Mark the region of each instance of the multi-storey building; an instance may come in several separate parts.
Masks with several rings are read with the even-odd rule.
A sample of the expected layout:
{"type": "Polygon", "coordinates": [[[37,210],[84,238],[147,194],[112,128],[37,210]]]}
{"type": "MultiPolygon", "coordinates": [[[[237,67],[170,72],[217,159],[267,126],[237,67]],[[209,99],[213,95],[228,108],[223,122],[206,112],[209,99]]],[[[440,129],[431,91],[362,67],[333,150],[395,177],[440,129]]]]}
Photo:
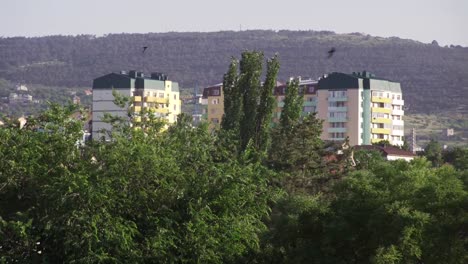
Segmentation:
{"type": "Polygon", "coordinates": [[[402,96],[401,88],[399,83],[377,78],[373,75],[367,72],[349,74],[339,73],[336,72],[322,78],[318,82],[318,89],[317,93],[318,99],[318,118],[324,120],[323,127],[322,139],[340,141],[349,136],[350,145],[367,145],[384,140],[388,140],[392,145],[402,145],[404,133],[403,109],[404,103],[402,96]]]}
{"type": "Polygon", "coordinates": [[[202,103],[207,105],[207,116],[206,114],[207,119],[212,125],[216,126],[220,124],[224,113],[224,98],[222,86],[222,83],[205,88],[203,89],[202,103]]]}
{"type": "MultiPolygon", "coordinates": [[[[308,79],[302,80],[304,79],[299,78],[299,93],[303,94],[303,98],[304,98],[302,114],[305,115],[311,113],[316,112],[317,104],[317,93],[316,95],[317,87],[317,80],[308,79]]],[[[287,84],[281,84],[275,87],[274,94],[277,102],[273,118],[274,124],[279,122],[284,105],[284,101],[286,93],[287,84]]]]}
{"type": "MultiPolygon", "coordinates": [[[[300,80],[299,89],[304,96],[303,115],[317,111],[317,117],[323,120],[322,140],[344,141],[348,136],[350,145],[367,145],[387,139],[392,145],[402,145],[404,133],[403,109],[404,103],[402,96],[401,88],[399,83],[377,78],[368,72],[354,73],[353,74],[335,73],[325,76],[318,81],[310,80],[300,80]]],[[[207,120],[214,124],[220,123],[224,112],[224,98],[222,92],[222,83],[205,88],[203,94],[203,101],[208,105],[207,120]]],[[[275,89],[274,94],[277,102],[272,122],[279,122],[284,103],[287,85],[279,84],[275,89]]]]}
{"type": "Polygon", "coordinates": [[[179,83],[168,80],[166,75],[159,73],[153,73],[147,78],[143,73],[135,71],[123,72],[118,73],[111,73],[94,79],[93,84],[92,138],[98,139],[106,135],[101,133],[103,130],[108,131],[112,129],[111,125],[102,120],[105,113],[120,117],[128,118],[129,116],[137,122],[142,119],[141,112],[150,112],[157,117],[163,118],[169,123],[174,123],[177,119],[177,115],[181,113],[181,102],[179,94],[179,83]],[[122,108],[114,104],[114,100],[113,91],[132,98],[132,104],[129,109],[122,108]]]}

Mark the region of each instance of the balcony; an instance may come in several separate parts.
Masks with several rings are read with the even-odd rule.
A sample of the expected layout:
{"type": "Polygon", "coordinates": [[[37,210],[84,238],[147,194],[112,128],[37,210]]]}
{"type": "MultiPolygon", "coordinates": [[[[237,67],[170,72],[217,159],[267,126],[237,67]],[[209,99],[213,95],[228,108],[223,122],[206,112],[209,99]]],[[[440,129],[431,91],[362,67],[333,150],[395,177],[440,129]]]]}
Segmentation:
{"type": "Polygon", "coordinates": [[[346,117],[329,117],[328,120],[329,123],[336,122],[347,122],[348,120],[348,118],[346,117]]]}
{"type": "Polygon", "coordinates": [[[133,112],[140,112],[141,110],[141,106],[133,106],[133,108],[132,106],[130,110],[133,112]]]}
{"type": "Polygon", "coordinates": [[[401,116],[404,115],[404,110],[392,110],[392,115],[397,115],[401,116]]]}
{"type": "Polygon", "coordinates": [[[328,111],[331,112],[347,112],[347,107],[328,107],[328,111]]]}
{"type": "Polygon", "coordinates": [[[393,105],[402,105],[400,106],[404,105],[404,100],[398,99],[393,99],[392,102],[393,105]]]}
{"type": "Polygon", "coordinates": [[[168,103],[168,99],[164,98],[148,96],[146,97],[144,97],[144,102],[153,103],[159,103],[164,104],[168,103]]]}
{"type": "Polygon", "coordinates": [[[303,106],[316,106],[317,105],[317,101],[304,101],[303,104],[303,106]]]}
{"type": "Polygon", "coordinates": [[[328,132],[331,133],[346,133],[347,131],[347,129],[345,128],[328,128],[328,132]]]}
{"type": "Polygon", "coordinates": [[[377,97],[372,97],[371,100],[372,102],[381,103],[392,103],[392,99],[391,98],[377,97]]]}
{"type": "Polygon", "coordinates": [[[373,107],[371,109],[373,114],[374,113],[383,113],[390,114],[392,113],[392,109],[388,108],[383,108],[373,107]]]}
{"type": "Polygon", "coordinates": [[[393,136],[404,136],[404,131],[402,130],[393,130],[392,133],[393,136]]]}
{"type": "Polygon", "coordinates": [[[134,96],[133,101],[136,102],[141,102],[142,98],[141,96],[134,96]]]}
{"type": "Polygon", "coordinates": [[[335,141],[345,141],[345,138],[328,138],[328,140],[335,141]]]}
{"type": "Polygon", "coordinates": [[[169,113],[169,109],[168,108],[164,108],[150,107],[145,107],[143,108],[147,111],[149,111],[157,113],[169,113]]]}
{"type": "Polygon", "coordinates": [[[371,131],[372,133],[377,134],[385,134],[389,135],[390,133],[390,129],[382,128],[372,128],[371,131]]]}
{"type": "Polygon", "coordinates": [[[404,121],[402,120],[391,120],[393,121],[392,124],[394,125],[398,125],[403,126],[404,125],[404,121]]]}
{"type": "Polygon", "coordinates": [[[328,101],[331,102],[343,102],[348,101],[348,97],[328,97],[328,101]]]}
{"type": "Polygon", "coordinates": [[[392,120],[391,119],[383,118],[372,118],[372,121],[370,122],[374,123],[378,123],[391,124],[392,122],[392,120]]]}

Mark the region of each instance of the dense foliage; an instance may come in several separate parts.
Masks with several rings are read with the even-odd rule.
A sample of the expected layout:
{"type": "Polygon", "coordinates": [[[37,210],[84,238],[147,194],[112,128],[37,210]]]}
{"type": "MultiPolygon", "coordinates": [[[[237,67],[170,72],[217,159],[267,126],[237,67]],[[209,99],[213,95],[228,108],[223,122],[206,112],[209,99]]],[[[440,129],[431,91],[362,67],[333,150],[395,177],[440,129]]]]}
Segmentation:
{"type": "MultiPolygon", "coordinates": [[[[322,125],[314,114],[301,117],[297,82],[290,83],[280,124],[273,128],[257,122],[269,118],[268,103],[279,65],[275,57],[268,61],[266,79],[263,86],[260,81],[263,53],[245,52],[240,62],[240,74],[237,73],[237,62],[233,60],[225,77],[227,100],[239,92],[244,96],[240,108],[229,103],[225,117],[233,117],[219,129],[212,132],[205,123],[193,128],[190,116],[180,115],[176,123],[166,127],[165,123],[148,113],[138,122],[132,123],[131,117],[118,119],[108,116],[115,126],[107,141],[81,142],[84,115],[74,106],[50,105],[49,109],[30,118],[22,129],[15,121],[6,119],[0,129],[0,263],[324,263],[466,263],[468,259],[468,150],[460,148],[443,151],[435,140],[427,149],[425,155],[412,161],[386,161],[378,152],[354,151],[346,142],[340,145],[320,140],[322,125]],[[240,121],[253,112],[248,129],[244,136],[240,121]],[[248,93],[257,99],[245,98],[248,89],[257,89],[248,93]],[[271,135],[272,145],[257,142],[268,142],[271,135]],[[247,143],[242,147],[243,136],[247,143]]],[[[129,105],[129,98],[114,94],[116,105],[129,105]]]]}
{"type": "Polygon", "coordinates": [[[215,145],[216,141],[204,126],[192,128],[187,118],[180,117],[178,124],[164,132],[148,134],[141,129],[122,129],[120,134],[114,134],[111,142],[93,142],[83,147],[77,145],[81,130],[81,121],[70,119],[73,108],[62,109],[54,105],[50,110],[35,118],[28,119],[27,126],[20,130],[14,123],[0,128],[0,262],[10,263],[16,260],[25,263],[35,262],[56,263],[67,262],[90,263],[158,263],[185,262],[214,263],[233,262],[242,255],[258,249],[260,232],[265,231],[265,225],[261,220],[269,214],[268,203],[272,201],[276,188],[267,187],[273,173],[257,162],[240,159],[217,161],[222,150],[215,145]]]}

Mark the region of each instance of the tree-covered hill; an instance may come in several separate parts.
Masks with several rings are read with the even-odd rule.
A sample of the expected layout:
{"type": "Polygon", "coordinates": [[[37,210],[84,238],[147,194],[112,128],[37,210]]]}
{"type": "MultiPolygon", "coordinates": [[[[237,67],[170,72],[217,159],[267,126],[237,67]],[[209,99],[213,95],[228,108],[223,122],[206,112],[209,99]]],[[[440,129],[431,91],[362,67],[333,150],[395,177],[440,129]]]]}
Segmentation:
{"type": "Polygon", "coordinates": [[[285,80],[291,76],[305,76],[316,78],[327,72],[336,71],[349,72],[367,70],[381,77],[401,82],[404,91],[409,113],[429,113],[444,110],[468,111],[468,48],[458,46],[440,47],[437,43],[427,44],[407,39],[374,37],[358,33],[346,34],[336,34],[332,32],[302,31],[272,31],[256,30],[237,32],[229,31],[205,33],[159,33],[137,34],[112,34],[101,37],[88,35],[72,36],[53,36],[34,38],[0,38],[0,77],[12,81],[39,84],[50,86],[82,87],[91,86],[93,79],[108,72],[132,69],[142,70],[146,72],[156,71],[167,73],[171,79],[180,82],[183,87],[201,87],[220,82],[232,55],[238,57],[242,51],[248,49],[263,50],[268,58],[278,52],[281,63],[279,78],[285,80]],[[337,51],[331,59],[327,59],[327,50],[331,47],[335,47],[337,51]],[[149,47],[143,54],[142,50],[143,46],[149,47]]]}

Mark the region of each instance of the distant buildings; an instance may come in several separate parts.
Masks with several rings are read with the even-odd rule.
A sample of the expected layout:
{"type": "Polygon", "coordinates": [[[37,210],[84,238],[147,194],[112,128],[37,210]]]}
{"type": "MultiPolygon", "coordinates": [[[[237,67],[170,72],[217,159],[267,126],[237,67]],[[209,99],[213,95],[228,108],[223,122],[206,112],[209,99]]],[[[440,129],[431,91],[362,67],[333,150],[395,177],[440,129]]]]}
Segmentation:
{"type": "Polygon", "coordinates": [[[317,110],[318,114],[318,118],[324,120],[323,127],[322,139],[327,140],[340,141],[349,136],[350,145],[367,145],[385,140],[389,141],[393,145],[403,145],[404,130],[403,111],[404,103],[401,88],[399,83],[377,78],[373,75],[365,71],[361,73],[345,74],[336,72],[322,78],[318,82],[318,106],[317,110]]]}
{"type": "Polygon", "coordinates": [[[24,85],[20,85],[16,87],[16,91],[15,92],[11,92],[8,97],[8,103],[11,104],[26,104],[33,103],[33,96],[29,94],[28,88],[24,85]]]}
{"type": "Polygon", "coordinates": [[[112,129],[111,125],[102,120],[105,113],[124,118],[132,118],[137,122],[144,118],[141,114],[143,110],[152,112],[157,117],[163,118],[169,123],[174,123],[177,119],[177,115],[181,113],[181,102],[179,94],[179,83],[168,80],[166,75],[159,73],[153,73],[147,77],[142,72],[132,71],[127,72],[123,71],[119,73],[112,73],[96,78],[93,82],[92,125],[92,139],[98,139],[106,135],[101,133],[103,131],[109,131],[112,129]],[[130,107],[130,112],[126,109],[118,106],[114,104],[113,90],[125,96],[131,97],[133,103],[130,107]]]}
{"type": "MultiPolygon", "coordinates": [[[[403,114],[404,102],[400,83],[378,78],[365,71],[361,73],[348,74],[335,72],[321,78],[317,81],[309,79],[300,81],[300,91],[304,94],[303,115],[317,111],[317,117],[324,121],[323,126],[322,139],[334,141],[344,141],[348,136],[350,145],[368,145],[382,141],[387,140],[393,145],[403,145],[404,127],[403,114]]],[[[220,124],[224,111],[224,97],[222,91],[222,83],[204,89],[203,97],[208,107],[207,120],[214,124],[220,124]]],[[[274,93],[277,104],[272,122],[279,122],[286,92],[286,85],[279,84],[275,89],[274,93]]]]}

